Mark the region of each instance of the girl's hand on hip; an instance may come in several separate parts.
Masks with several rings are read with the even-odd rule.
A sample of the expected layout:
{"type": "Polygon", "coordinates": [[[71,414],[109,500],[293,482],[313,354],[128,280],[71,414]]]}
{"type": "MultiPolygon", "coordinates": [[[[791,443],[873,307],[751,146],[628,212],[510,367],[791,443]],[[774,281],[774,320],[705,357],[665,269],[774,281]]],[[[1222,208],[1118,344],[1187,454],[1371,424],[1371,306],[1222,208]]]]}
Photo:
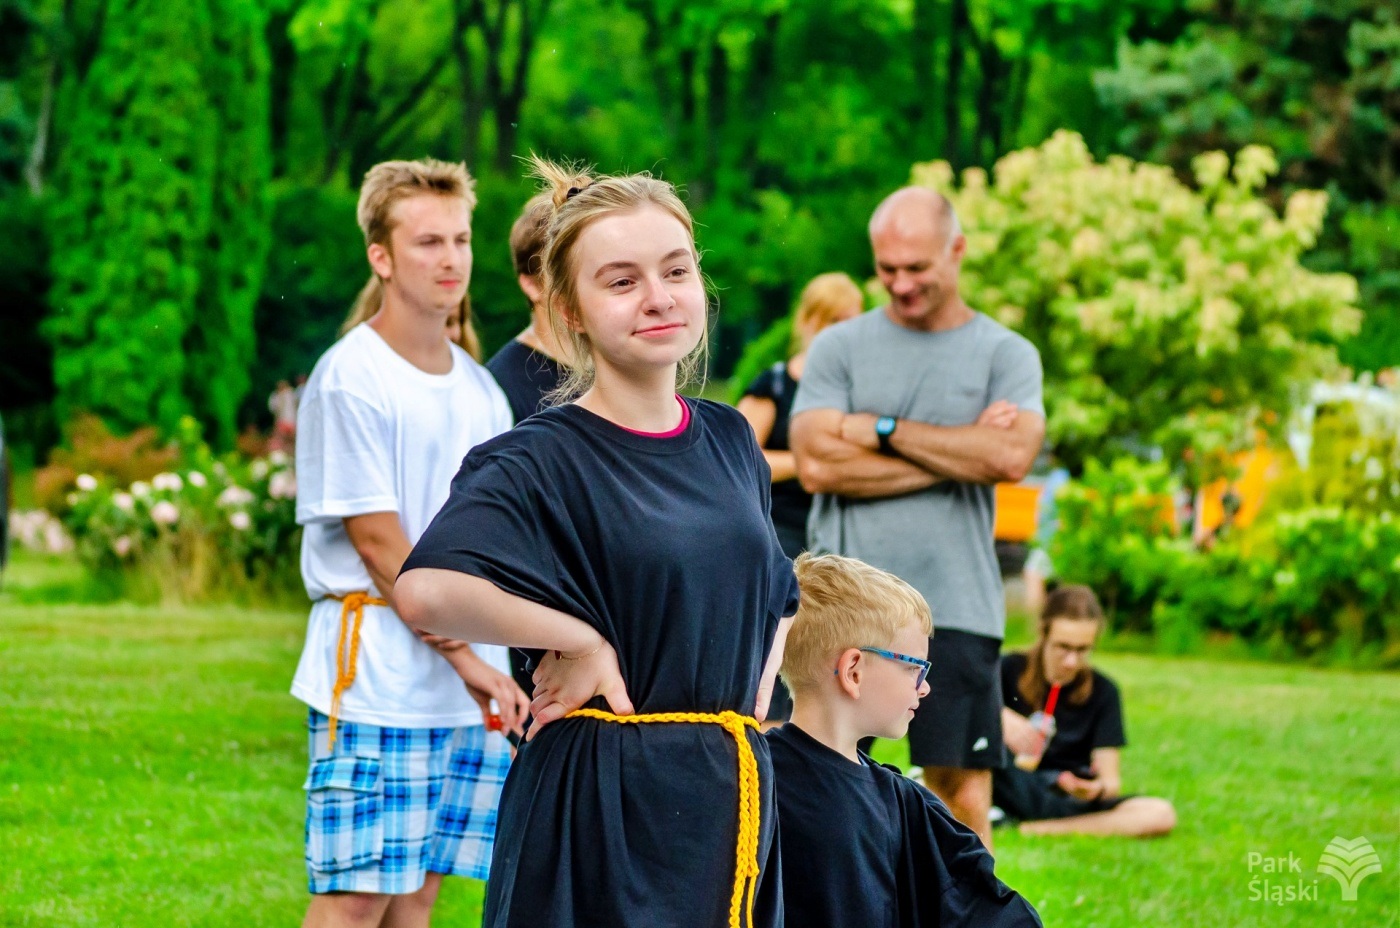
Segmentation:
{"type": "Polygon", "coordinates": [[[548,650],[532,677],[536,685],[529,710],[535,718],[525,740],[531,740],[548,724],[583,706],[597,696],[603,696],[613,713],[619,715],[631,715],[634,710],[621,674],[617,654],[613,647],[600,636],[598,647],[577,657],[548,650]]]}

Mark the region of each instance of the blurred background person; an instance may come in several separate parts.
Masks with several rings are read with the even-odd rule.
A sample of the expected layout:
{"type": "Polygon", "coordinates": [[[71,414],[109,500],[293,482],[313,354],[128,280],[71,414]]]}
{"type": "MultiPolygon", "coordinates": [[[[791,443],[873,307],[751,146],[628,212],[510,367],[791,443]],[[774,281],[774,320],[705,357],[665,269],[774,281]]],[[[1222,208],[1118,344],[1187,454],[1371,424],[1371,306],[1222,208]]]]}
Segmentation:
{"type": "MultiPolygon", "coordinates": [[[[858,316],[864,310],[863,295],[857,284],[845,273],[833,272],[816,276],[804,287],[793,313],[791,355],[786,362],[779,362],[760,374],[748,387],[736,407],[751,425],[772,473],[770,515],[784,554],[794,559],[806,549],[806,524],[813,497],[798,482],[795,462],[788,441],[789,416],[810,343],[817,334],[832,325],[858,316]]],[[[776,684],[765,727],[775,727],[791,717],[792,699],[781,679],[776,684]]]]}
{"type": "Polygon", "coordinates": [[[1175,827],[1176,815],[1170,801],[1154,797],[1122,795],[1120,752],[1126,744],[1121,694],[1112,680],[1091,667],[1090,656],[1104,626],[1103,612],[1095,594],[1085,585],[1063,585],[1049,594],[1041,617],[1038,639],[1028,652],[1003,655],[1001,666],[1004,741],[1018,762],[993,772],[993,802],[1010,821],[1020,822],[1020,831],[1033,834],[1087,834],[1143,837],[1165,835],[1175,827]],[[1047,740],[1043,717],[1054,720],[1047,740]]]}
{"type": "Polygon", "coordinates": [[[547,196],[537,195],[528,201],[512,227],[509,240],[513,267],[518,285],[528,302],[531,312],[530,321],[526,328],[501,348],[486,364],[506,395],[517,423],[550,405],[550,397],[558,388],[565,376],[563,365],[565,350],[542,301],[543,289],[540,261],[552,215],[552,206],[547,196]]]}

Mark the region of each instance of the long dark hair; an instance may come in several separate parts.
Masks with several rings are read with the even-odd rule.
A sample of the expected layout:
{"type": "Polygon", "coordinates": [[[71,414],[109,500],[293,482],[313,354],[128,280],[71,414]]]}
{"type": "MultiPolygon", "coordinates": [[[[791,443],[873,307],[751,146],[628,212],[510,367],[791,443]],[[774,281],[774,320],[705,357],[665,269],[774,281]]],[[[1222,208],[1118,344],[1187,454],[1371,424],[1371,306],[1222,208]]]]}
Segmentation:
{"type": "MultiPolygon", "coordinates": [[[[1026,667],[1016,683],[1020,694],[1034,709],[1042,708],[1049,691],[1049,685],[1044,666],[1044,653],[1051,626],[1057,619],[1094,620],[1102,631],[1104,615],[1097,597],[1089,587],[1081,585],[1062,585],[1049,594],[1040,618],[1038,640],[1027,653],[1026,667]]],[[[1063,696],[1073,705],[1082,705],[1092,694],[1093,674],[1087,663],[1078,670],[1072,681],[1065,687],[1063,696]]]]}

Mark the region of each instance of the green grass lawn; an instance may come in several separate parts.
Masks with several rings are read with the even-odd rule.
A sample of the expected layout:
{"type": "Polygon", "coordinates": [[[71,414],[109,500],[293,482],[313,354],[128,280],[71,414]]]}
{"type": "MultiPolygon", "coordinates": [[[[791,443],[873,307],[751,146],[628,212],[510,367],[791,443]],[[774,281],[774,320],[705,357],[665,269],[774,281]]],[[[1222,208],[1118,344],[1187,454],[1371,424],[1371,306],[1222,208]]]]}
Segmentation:
{"type": "MultiPolygon", "coordinates": [[[[286,693],[300,646],[304,617],[299,611],[140,607],[124,604],[44,605],[40,601],[56,590],[82,589],[66,564],[21,556],[0,597],[0,921],[3,926],[282,926],[299,923],[306,901],[302,853],[303,708],[286,693]]],[[[1130,741],[1124,768],[1130,790],[1168,796],[1181,814],[1179,831],[1163,841],[1032,839],[998,831],[998,872],[1038,906],[1048,926],[1400,925],[1400,677],[1278,666],[1107,654],[1098,663],[1119,680],[1126,694],[1130,741]],[[1357,902],[1342,902],[1336,881],[1314,870],[1324,846],[1335,837],[1368,837],[1385,869],[1360,884],[1357,902]],[[1252,878],[1313,887],[1318,899],[1279,905],[1250,900],[1252,878]],[[1302,872],[1289,876],[1248,869],[1249,854],[1299,859],[1302,872]]],[[[437,925],[478,925],[481,884],[450,879],[437,912],[437,925]]]]}

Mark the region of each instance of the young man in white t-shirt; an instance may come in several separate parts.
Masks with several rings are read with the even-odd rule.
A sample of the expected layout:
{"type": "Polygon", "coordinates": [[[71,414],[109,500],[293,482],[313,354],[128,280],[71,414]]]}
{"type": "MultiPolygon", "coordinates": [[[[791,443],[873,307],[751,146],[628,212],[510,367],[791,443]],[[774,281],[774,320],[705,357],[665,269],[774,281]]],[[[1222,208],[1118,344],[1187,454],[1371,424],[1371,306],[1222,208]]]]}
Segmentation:
{"type": "Polygon", "coordinates": [[[313,607],[292,693],[309,705],[310,764],[307,782],[306,861],[312,898],[304,926],[426,926],[444,873],[486,878],[494,840],[496,810],[510,755],[509,742],[491,726],[519,732],[530,701],[510,677],[506,649],[427,636],[404,624],[393,607],[393,583],[412,546],[446,499],[452,479],[469,448],[510,428],[508,401],[487,371],[444,337],[446,318],[463,299],[471,271],[472,181],[463,165],[425,160],[381,163],[367,172],[357,212],[382,307],[371,319],[351,330],[320,359],[305,388],[299,412],[297,519],[305,527],[301,570],[313,607]]]}

